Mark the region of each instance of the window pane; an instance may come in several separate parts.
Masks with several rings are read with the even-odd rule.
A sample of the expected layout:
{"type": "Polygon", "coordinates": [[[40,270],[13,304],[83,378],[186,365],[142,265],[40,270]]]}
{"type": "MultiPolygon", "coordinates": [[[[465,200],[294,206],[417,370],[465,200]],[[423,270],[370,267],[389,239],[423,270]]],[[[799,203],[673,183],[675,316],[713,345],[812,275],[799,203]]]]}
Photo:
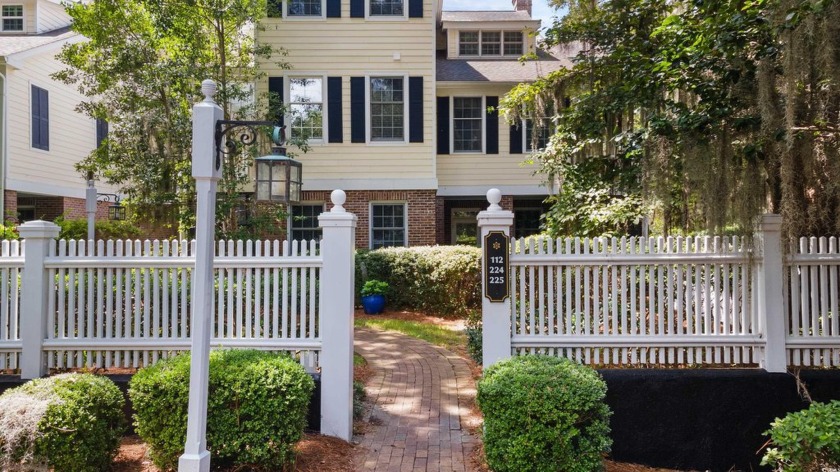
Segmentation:
{"type": "Polygon", "coordinates": [[[371,246],[374,250],[381,247],[396,246],[405,246],[405,205],[401,204],[372,205],[371,232],[372,237],[371,246]]]}
{"type": "Polygon", "coordinates": [[[520,32],[504,32],[504,55],[516,55],[518,56],[523,54],[523,34],[520,32]]]}
{"type": "Polygon", "coordinates": [[[477,31],[473,32],[466,31],[464,32],[460,32],[459,37],[459,55],[478,55],[479,45],[479,34],[477,31]]]}
{"type": "Polygon", "coordinates": [[[404,140],[404,107],[403,78],[370,78],[370,108],[371,140],[390,140],[399,141],[404,140]]]}
{"type": "Polygon", "coordinates": [[[403,0],[370,0],[370,16],[377,16],[382,15],[391,16],[400,16],[404,15],[403,4],[403,0]]]}
{"type": "Polygon", "coordinates": [[[291,137],[301,139],[323,139],[323,79],[319,77],[311,77],[309,78],[290,78],[290,96],[289,105],[291,137]]]}
{"type": "Polygon", "coordinates": [[[292,206],[291,215],[291,235],[293,240],[320,240],[323,235],[318,223],[318,217],[323,211],[323,205],[317,204],[315,205],[298,205],[292,206]]]}
{"type": "Polygon", "coordinates": [[[454,97],[453,116],[453,143],[454,151],[459,152],[478,152],[482,151],[483,123],[482,99],[477,97],[465,97],[467,98],[454,97]]]}
{"type": "Polygon", "coordinates": [[[322,11],[321,7],[322,5],[321,0],[289,0],[287,11],[287,16],[322,16],[322,11]]]}
{"type": "MultiPolygon", "coordinates": [[[[537,127],[536,131],[537,135],[536,149],[540,150],[545,148],[549,140],[551,127],[551,120],[547,118],[541,119],[541,126],[537,127]]],[[[525,147],[526,151],[530,151],[534,150],[533,143],[534,123],[531,119],[525,121],[525,147]]]]}
{"type": "Polygon", "coordinates": [[[482,55],[501,55],[501,32],[481,32],[481,43],[482,55]]]}
{"type": "Polygon", "coordinates": [[[4,5],[2,8],[2,16],[7,17],[23,17],[23,5],[4,5]]]}

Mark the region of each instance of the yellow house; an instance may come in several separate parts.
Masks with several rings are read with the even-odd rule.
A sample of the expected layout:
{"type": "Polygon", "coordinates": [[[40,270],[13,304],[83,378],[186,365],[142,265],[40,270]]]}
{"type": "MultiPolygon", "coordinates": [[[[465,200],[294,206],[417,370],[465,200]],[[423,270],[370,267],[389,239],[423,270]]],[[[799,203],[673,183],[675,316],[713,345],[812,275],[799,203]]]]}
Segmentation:
{"type": "MultiPolygon", "coordinates": [[[[55,57],[63,45],[83,40],[82,36],[70,31],[70,20],[59,0],[0,0],[0,177],[2,208],[1,222],[20,222],[35,219],[51,219],[63,215],[73,218],[85,217],[84,199],[86,183],[73,166],[92,151],[107,133],[107,124],[96,122],[75,110],[83,98],[74,87],[51,79],[51,75],[64,67],[55,57]]],[[[109,204],[102,202],[99,206],[98,217],[106,218],[109,204]]]]}
{"type": "Polygon", "coordinates": [[[522,165],[529,151],[528,125],[507,122],[495,111],[499,98],[514,85],[569,65],[568,58],[559,58],[535,49],[535,33],[541,22],[531,18],[531,0],[514,0],[511,11],[442,12],[442,0],[290,0],[274,3],[257,33],[259,40],[287,50],[288,70],[268,63],[262,67],[268,78],[257,88],[283,98],[288,110],[283,120],[291,136],[307,138],[312,150],[298,157],[304,164],[303,201],[292,209],[291,234],[295,239],[318,237],[316,215],[322,211],[330,191],[339,187],[347,192],[347,208],[358,215],[357,246],[361,248],[475,242],[477,211],[486,207],[485,192],[493,186],[502,189],[504,206],[516,212],[516,235],[536,233],[542,202],[549,191],[531,166],[522,165]],[[523,63],[518,60],[525,53],[536,53],[538,59],[523,63]]]}

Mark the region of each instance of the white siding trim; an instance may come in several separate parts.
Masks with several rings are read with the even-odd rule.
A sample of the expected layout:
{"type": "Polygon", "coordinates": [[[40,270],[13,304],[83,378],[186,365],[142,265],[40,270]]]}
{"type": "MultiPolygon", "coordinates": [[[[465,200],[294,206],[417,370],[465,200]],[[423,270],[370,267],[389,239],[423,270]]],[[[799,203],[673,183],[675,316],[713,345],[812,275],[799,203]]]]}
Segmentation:
{"type": "MultiPolygon", "coordinates": [[[[438,189],[437,196],[450,196],[454,197],[473,196],[481,197],[485,196],[490,187],[482,186],[442,186],[438,189]]],[[[516,196],[531,195],[548,196],[549,192],[547,188],[541,185],[496,185],[494,187],[499,189],[504,195],[512,195],[516,196]]]]}
{"type": "Polygon", "coordinates": [[[31,182],[15,179],[7,179],[7,189],[25,193],[30,193],[51,196],[56,196],[80,198],[85,198],[85,183],[81,176],[79,178],[79,188],[66,187],[53,184],[49,184],[36,182],[31,182]]]}
{"type": "Polygon", "coordinates": [[[351,190],[434,190],[438,188],[437,178],[421,179],[402,179],[398,178],[388,179],[313,179],[311,180],[304,178],[304,191],[317,191],[341,189],[346,191],[351,190]]]}

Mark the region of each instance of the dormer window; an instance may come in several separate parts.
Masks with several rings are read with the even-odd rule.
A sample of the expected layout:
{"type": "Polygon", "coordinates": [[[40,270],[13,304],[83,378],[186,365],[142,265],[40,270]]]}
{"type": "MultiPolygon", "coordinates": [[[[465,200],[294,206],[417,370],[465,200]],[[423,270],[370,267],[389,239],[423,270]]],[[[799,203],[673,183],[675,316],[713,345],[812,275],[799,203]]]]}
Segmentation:
{"type": "Polygon", "coordinates": [[[24,30],[23,5],[2,5],[2,32],[21,32],[24,30]]]}
{"type": "Polygon", "coordinates": [[[504,56],[521,56],[524,52],[524,40],[522,31],[461,31],[459,34],[459,56],[501,57],[504,56]]]}

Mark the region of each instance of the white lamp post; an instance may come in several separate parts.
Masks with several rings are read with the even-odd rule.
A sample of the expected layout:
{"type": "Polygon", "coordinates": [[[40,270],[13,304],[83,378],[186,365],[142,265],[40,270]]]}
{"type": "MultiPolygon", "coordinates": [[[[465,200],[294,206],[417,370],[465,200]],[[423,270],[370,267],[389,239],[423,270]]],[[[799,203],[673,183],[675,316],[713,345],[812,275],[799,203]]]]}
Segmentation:
{"type": "Polygon", "coordinates": [[[209,359],[211,328],[211,314],[213,299],[213,275],[214,237],[216,216],[215,211],[217,184],[221,177],[221,154],[217,152],[215,135],[216,123],[224,118],[222,110],[213,100],[217,87],[213,81],[207,79],[201,83],[205,99],[193,107],[192,174],[196,181],[197,202],[196,225],[195,285],[193,295],[191,331],[192,343],[187,435],[184,454],[179,458],[179,472],[208,472],[210,468],[210,455],[206,446],[206,428],[208,393],[209,359]]]}

